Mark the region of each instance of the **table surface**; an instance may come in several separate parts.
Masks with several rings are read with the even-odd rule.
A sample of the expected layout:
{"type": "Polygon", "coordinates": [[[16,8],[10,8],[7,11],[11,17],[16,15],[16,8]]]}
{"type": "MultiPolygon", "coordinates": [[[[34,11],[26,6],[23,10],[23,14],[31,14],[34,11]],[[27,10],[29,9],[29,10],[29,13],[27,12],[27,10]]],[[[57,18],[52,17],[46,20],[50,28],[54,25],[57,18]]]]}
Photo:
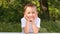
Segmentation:
{"type": "MultiPolygon", "coordinates": [[[[14,32],[16,33],[10,32],[0,32],[0,34],[26,34],[24,33],[20,33],[16,32],[18,33],[14,32]]],[[[60,33],[37,33],[40,34],[60,34],[60,33]]],[[[30,33],[28,34],[32,34],[34,33],[30,33]]]]}

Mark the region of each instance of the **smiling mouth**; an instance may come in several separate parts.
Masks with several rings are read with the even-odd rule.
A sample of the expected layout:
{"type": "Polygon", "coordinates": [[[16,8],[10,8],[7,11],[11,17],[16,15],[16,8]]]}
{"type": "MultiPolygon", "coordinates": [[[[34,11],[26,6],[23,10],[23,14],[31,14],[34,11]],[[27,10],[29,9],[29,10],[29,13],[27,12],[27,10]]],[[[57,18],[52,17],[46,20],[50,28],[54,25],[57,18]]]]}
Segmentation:
{"type": "Polygon", "coordinates": [[[31,19],[30,22],[32,22],[31,19]]]}

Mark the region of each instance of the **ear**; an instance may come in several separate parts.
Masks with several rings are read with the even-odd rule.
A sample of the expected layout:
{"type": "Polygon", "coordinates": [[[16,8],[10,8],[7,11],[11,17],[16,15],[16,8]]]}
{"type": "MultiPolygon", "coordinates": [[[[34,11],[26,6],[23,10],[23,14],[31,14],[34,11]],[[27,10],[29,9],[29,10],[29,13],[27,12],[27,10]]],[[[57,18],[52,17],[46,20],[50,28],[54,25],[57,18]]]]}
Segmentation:
{"type": "Polygon", "coordinates": [[[36,17],[38,17],[38,12],[36,12],[36,17]]]}

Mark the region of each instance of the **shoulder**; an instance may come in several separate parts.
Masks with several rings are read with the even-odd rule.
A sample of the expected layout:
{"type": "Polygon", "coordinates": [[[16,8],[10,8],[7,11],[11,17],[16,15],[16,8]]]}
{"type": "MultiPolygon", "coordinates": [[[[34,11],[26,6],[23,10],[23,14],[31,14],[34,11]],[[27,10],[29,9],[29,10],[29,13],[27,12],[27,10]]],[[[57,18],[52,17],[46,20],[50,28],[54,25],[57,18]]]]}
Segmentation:
{"type": "Polygon", "coordinates": [[[24,17],[20,19],[24,21],[26,19],[24,17]]]}
{"type": "Polygon", "coordinates": [[[35,20],[36,23],[40,23],[41,20],[38,16],[35,20]]]}
{"type": "Polygon", "coordinates": [[[38,16],[36,19],[37,20],[41,20],[38,16]]]}

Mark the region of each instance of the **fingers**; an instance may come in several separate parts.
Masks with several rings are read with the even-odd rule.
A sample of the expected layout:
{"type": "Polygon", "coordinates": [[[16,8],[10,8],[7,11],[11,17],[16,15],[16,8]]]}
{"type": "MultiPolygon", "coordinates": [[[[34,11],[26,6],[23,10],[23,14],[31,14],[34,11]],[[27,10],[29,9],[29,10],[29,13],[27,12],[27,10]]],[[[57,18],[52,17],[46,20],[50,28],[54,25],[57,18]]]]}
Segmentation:
{"type": "Polygon", "coordinates": [[[37,16],[36,14],[34,19],[38,17],[38,14],[37,16]]]}
{"type": "Polygon", "coordinates": [[[29,16],[24,15],[24,17],[27,21],[31,21],[35,20],[35,18],[39,17],[36,15],[32,17],[34,18],[27,17],[29,16]]]}
{"type": "Polygon", "coordinates": [[[24,17],[28,22],[29,20],[29,16],[28,18],[25,14],[24,17]]]}

